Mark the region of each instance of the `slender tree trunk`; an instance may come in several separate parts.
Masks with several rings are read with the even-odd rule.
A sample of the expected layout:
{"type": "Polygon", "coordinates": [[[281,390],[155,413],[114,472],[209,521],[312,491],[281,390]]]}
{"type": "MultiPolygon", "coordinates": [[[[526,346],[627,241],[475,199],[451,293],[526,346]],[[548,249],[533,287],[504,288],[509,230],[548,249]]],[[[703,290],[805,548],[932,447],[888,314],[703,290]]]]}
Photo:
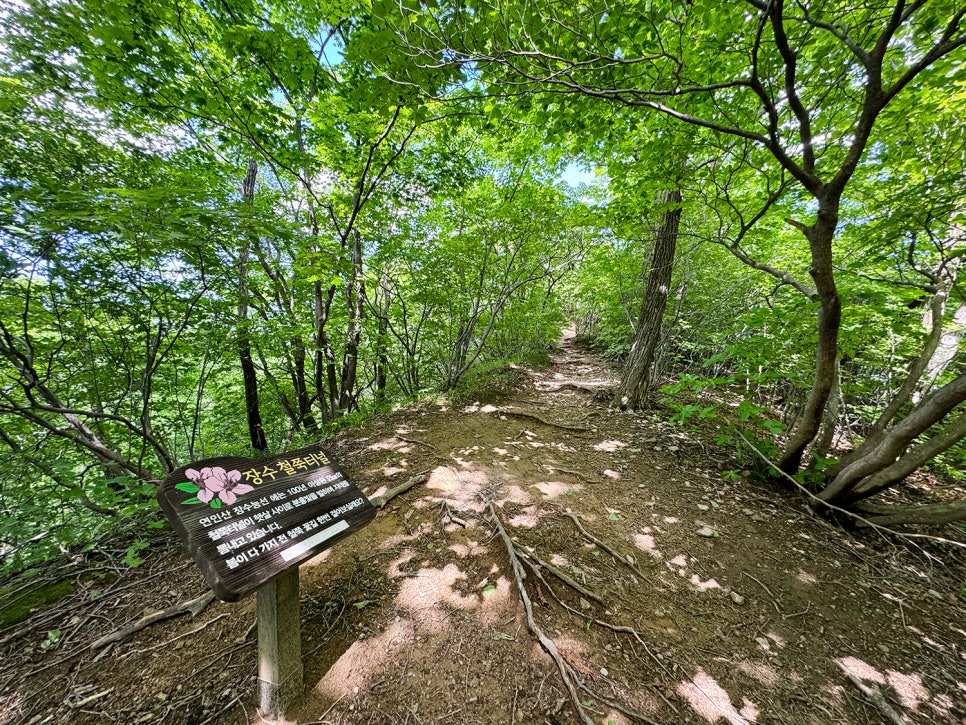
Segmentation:
{"type": "Polygon", "coordinates": [[[839,361],[836,360],[835,371],[832,388],[824,414],[820,433],[815,442],[811,454],[813,459],[826,456],[834,439],[835,432],[838,426],[842,394],[841,393],[841,373],[839,361]]]}
{"type": "MultiPolygon", "coordinates": [[[[243,377],[248,427],[251,445],[255,450],[264,451],[268,447],[260,414],[258,398],[258,385],[256,371],[251,352],[251,345],[248,328],[249,320],[248,289],[248,266],[251,244],[250,237],[246,233],[238,263],[238,286],[239,292],[238,311],[238,351],[243,377]]],[[[253,202],[258,168],[257,163],[253,157],[249,159],[247,171],[242,187],[242,197],[245,202],[253,202]]]]}
{"type": "Polygon", "coordinates": [[[319,431],[317,423],[312,413],[311,398],[307,388],[305,368],[306,362],[306,353],[304,344],[301,338],[295,337],[291,341],[293,347],[294,363],[292,374],[292,379],[295,390],[298,409],[298,416],[299,424],[303,425],[310,435],[317,435],[319,431]]]}
{"type": "Polygon", "coordinates": [[[927,388],[935,383],[938,378],[947,370],[957,356],[961,342],[966,332],[966,302],[963,302],[953,315],[951,326],[942,333],[935,353],[926,369],[920,381],[920,385],[912,399],[921,398],[925,393],[927,388]]]}
{"type": "MultiPolygon", "coordinates": [[[[924,316],[924,324],[928,326],[928,334],[921,353],[912,363],[908,374],[902,385],[872,428],[874,434],[881,433],[895,417],[899,410],[921,389],[924,373],[927,380],[935,380],[952,359],[950,358],[943,364],[943,356],[936,354],[944,342],[943,320],[949,292],[956,280],[959,260],[955,260],[945,270],[941,268],[932,273],[932,280],[936,290],[928,302],[928,310],[924,316]],[[936,364],[932,361],[937,357],[936,364]]],[[[959,340],[956,339],[952,349],[957,350],[959,340]]],[[[965,304],[961,311],[966,311],[965,304]]]]}
{"type": "Polygon", "coordinates": [[[388,346],[389,322],[388,317],[392,299],[392,293],[387,279],[384,275],[380,280],[380,288],[382,296],[378,314],[376,363],[375,372],[375,404],[378,409],[385,403],[385,394],[387,383],[387,373],[389,366],[388,346]]]}
{"type": "Polygon", "coordinates": [[[639,408],[645,403],[650,382],[651,367],[660,334],[663,317],[668,299],[680,222],[682,194],[679,190],[664,193],[664,204],[669,206],[662,215],[657,234],[646,285],[644,298],[637,324],[634,338],[615,398],[616,405],[623,410],[639,408]]]}
{"type": "Polygon", "coordinates": [[[358,352],[361,333],[361,320],[363,312],[365,291],[362,274],[362,245],[361,234],[357,231],[353,231],[352,260],[352,276],[346,291],[347,312],[348,316],[345,345],[343,352],[341,386],[339,401],[339,411],[348,411],[353,405],[358,369],[358,352]]]}

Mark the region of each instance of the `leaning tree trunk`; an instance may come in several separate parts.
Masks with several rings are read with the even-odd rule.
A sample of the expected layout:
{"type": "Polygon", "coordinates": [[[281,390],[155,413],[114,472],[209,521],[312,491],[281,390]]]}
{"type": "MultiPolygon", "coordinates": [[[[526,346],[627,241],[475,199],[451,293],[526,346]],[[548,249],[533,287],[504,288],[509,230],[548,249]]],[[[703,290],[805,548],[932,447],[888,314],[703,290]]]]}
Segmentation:
{"type": "MultiPolygon", "coordinates": [[[[246,235],[243,248],[238,260],[238,287],[239,291],[238,310],[238,353],[243,376],[248,428],[252,447],[262,452],[268,447],[260,414],[258,398],[258,385],[256,372],[251,352],[251,345],[248,328],[249,307],[248,309],[247,269],[251,243],[250,238],[246,235]]],[[[247,172],[242,185],[242,197],[245,202],[253,202],[258,166],[254,158],[249,158],[247,172]]]]}
{"type": "Polygon", "coordinates": [[[966,398],[966,371],[924,399],[904,418],[889,428],[877,439],[868,441],[859,448],[849,464],[840,470],[834,478],[818,496],[820,500],[837,505],[847,505],[875,494],[897,483],[927,461],[955,444],[966,436],[966,412],[947,424],[945,428],[918,445],[910,447],[916,439],[953,412],[966,398]]]}
{"type": "Polygon", "coordinates": [[[645,402],[650,381],[651,367],[669,294],[682,208],[681,207],[682,196],[679,190],[665,192],[664,203],[670,206],[662,215],[657,234],[642,305],[630,351],[615,398],[615,404],[623,410],[640,408],[645,402]]]}

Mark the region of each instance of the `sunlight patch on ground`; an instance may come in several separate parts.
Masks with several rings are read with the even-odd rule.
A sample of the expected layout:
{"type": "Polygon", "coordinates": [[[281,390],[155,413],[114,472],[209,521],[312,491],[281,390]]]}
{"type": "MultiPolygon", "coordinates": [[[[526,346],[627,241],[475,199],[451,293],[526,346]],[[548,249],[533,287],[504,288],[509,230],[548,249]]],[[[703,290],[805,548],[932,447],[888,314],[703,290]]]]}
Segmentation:
{"type": "Polygon", "coordinates": [[[606,452],[615,452],[621,448],[625,448],[629,444],[616,440],[606,440],[593,446],[594,450],[606,452]]]}
{"type": "Polygon", "coordinates": [[[488,553],[488,549],[474,541],[468,540],[466,544],[456,543],[450,545],[446,548],[452,551],[460,558],[465,558],[469,557],[482,556],[488,553]]]}
{"type": "MultiPolygon", "coordinates": [[[[881,685],[889,685],[895,692],[903,707],[915,712],[919,711],[923,705],[927,705],[932,709],[945,717],[950,717],[952,713],[953,701],[943,692],[933,697],[923,683],[921,676],[915,673],[909,674],[890,669],[884,674],[868,663],[858,658],[849,656],[833,660],[844,672],[858,679],[881,685]]],[[[959,689],[966,693],[966,683],[958,682],[959,689]]]]}
{"type": "Polygon", "coordinates": [[[407,470],[405,461],[401,461],[401,465],[387,465],[381,468],[381,472],[384,477],[388,478],[404,472],[407,470]]]}
{"type": "Polygon", "coordinates": [[[689,579],[689,583],[701,591],[708,591],[716,589],[723,589],[714,577],[707,580],[702,580],[699,575],[693,573],[689,579]]]}
{"type": "Polygon", "coordinates": [[[690,682],[680,682],[676,692],[691,705],[692,709],[709,723],[713,723],[720,719],[724,719],[731,725],[746,725],[757,722],[758,712],[756,705],[744,697],[740,711],[735,708],[727,692],[709,675],[699,667],[697,673],[690,682]]]}
{"type": "Polygon", "coordinates": [[[366,450],[375,451],[398,451],[410,448],[410,444],[394,436],[390,437],[384,438],[369,445],[366,450]]]}
{"type": "Polygon", "coordinates": [[[872,666],[860,659],[851,656],[835,659],[834,661],[846,674],[850,674],[860,679],[881,684],[885,684],[885,676],[872,666]]]}
{"type": "Polygon", "coordinates": [[[461,595],[457,589],[461,584],[465,589],[467,575],[454,564],[447,564],[443,569],[422,568],[415,575],[411,575],[400,582],[396,601],[398,605],[407,609],[412,613],[413,619],[423,627],[438,629],[442,620],[433,613],[442,611],[440,604],[445,604],[452,608],[464,610],[474,609],[480,606],[480,598],[475,595],[461,595]]]}
{"type": "Polygon", "coordinates": [[[398,619],[377,635],[354,642],[330,668],[314,687],[315,692],[334,699],[341,698],[351,694],[355,688],[363,688],[385,665],[386,661],[393,650],[406,644],[413,639],[413,630],[410,622],[398,619]]]}
{"type": "Polygon", "coordinates": [[[680,519],[676,517],[670,516],[665,516],[664,518],[663,516],[663,521],[668,524],[672,524],[679,523],[680,519]]]}
{"type": "Polygon", "coordinates": [[[920,705],[929,700],[929,692],[923,685],[921,677],[917,674],[905,674],[891,669],[886,672],[887,680],[898,695],[903,706],[914,711],[918,710],[920,705]]]}
{"type": "Polygon", "coordinates": [[[576,484],[568,484],[563,482],[553,481],[548,481],[530,485],[531,488],[536,488],[546,499],[555,499],[567,494],[568,490],[578,492],[583,491],[583,486],[576,484]]]}
{"type": "Polygon", "coordinates": [[[817,584],[818,582],[817,578],[813,575],[807,572],[802,569],[799,569],[796,575],[796,579],[801,582],[807,584],[817,584]]]}
{"type": "Polygon", "coordinates": [[[620,480],[622,475],[618,472],[611,469],[606,469],[601,473],[605,476],[614,480],[620,480]]]}
{"type": "Polygon", "coordinates": [[[656,547],[653,536],[648,534],[636,534],[634,538],[634,542],[637,548],[648,553],[655,558],[662,559],[663,555],[656,547]]]}
{"type": "Polygon", "coordinates": [[[519,486],[515,485],[509,485],[504,488],[503,494],[496,503],[501,507],[507,503],[513,503],[521,505],[532,504],[532,497],[523,489],[519,486]]]}
{"type": "Polygon", "coordinates": [[[673,571],[676,567],[678,575],[683,577],[686,576],[688,563],[685,554],[678,554],[668,562],[668,567],[673,571]]]}
{"type": "Polygon", "coordinates": [[[535,528],[539,521],[540,514],[545,514],[548,512],[540,512],[537,506],[530,506],[508,520],[507,524],[512,527],[517,528],[535,528]]]}
{"type": "Polygon", "coordinates": [[[322,552],[303,563],[299,566],[317,566],[322,564],[330,557],[331,549],[322,552]]]}
{"type": "Polygon", "coordinates": [[[745,660],[737,663],[737,668],[749,677],[768,687],[774,687],[778,685],[782,679],[772,666],[766,663],[754,662],[745,660]]]}
{"type": "Polygon", "coordinates": [[[434,499],[434,505],[444,501],[455,509],[462,511],[473,511],[478,513],[482,511],[484,507],[478,495],[479,489],[489,481],[488,476],[483,472],[469,470],[458,474],[450,467],[438,467],[432,473],[426,485],[427,489],[444,494],[434,499]]]}

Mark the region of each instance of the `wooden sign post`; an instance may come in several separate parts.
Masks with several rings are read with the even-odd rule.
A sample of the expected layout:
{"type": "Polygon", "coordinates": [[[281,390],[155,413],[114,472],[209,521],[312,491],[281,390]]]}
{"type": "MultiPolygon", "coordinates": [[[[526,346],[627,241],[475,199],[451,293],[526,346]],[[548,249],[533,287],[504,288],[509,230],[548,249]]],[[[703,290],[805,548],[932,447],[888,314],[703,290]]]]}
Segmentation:
{"type": "Polygon", "coordinates": [[[298,567],[294,567],[279,575],[257,590],[258,675],[260,710],[265,714],[277,715],[301,693],[303,685],[303,668],[301,658],[299,579],[298,567]]]}
{"type": "Polygon", "coordinates": [[[181,468],[165,478],[157,492],[158,501],[217,597],[230,603],[257,589],[257,612],[260,704],[263,713],[277,716],[302,690],[302,678],[298,566],[375,518],[375,508],[318,446],[259,460],[236,457],[211,458],[181,468]]]}

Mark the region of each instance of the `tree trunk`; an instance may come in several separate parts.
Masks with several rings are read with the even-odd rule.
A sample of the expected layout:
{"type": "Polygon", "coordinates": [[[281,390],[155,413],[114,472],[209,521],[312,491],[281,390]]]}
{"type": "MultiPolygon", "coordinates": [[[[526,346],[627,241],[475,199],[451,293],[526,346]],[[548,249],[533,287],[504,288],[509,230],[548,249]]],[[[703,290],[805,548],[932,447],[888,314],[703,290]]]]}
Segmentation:
{"type": "Polygon", "coordinates": [[[842,399],[841,386],[841,372],[838,360],[836,360],[835,373],[832,388],[823,418],[821,431],[814,444],[811,453],[814,463],[817,458],[826,456],[833,442],[839,419],[842,399]]]}
{"type": "Polygon", "coordinates": [[[953,315],[951,326],[942,333],[935,353],[925,370],[920,383],[920,387],[913,399],[922,396],[950,366],[958,353],[960,344],[966,331],[966,302],[963,302],[953,315]]]}
{"type": "Polygon", "coordinates": [[[651,366],[661,330],[661,326],[669,294],[682,208],[681,207],[682,195],[679,190],[665,192],[663,201],[668,208],[663,212],[657,234],[643,301],[632,345],[615,398],[615,404],[623,410],[640,408],[645,402],[650,381],[651,366]]]}
{"type": "Polygon", "coordinates": [[[309,435],[319,435],[318,426],[312,413],[311,400],[307,387],[305,370],[306,354],[304,344],[301,338],[295,337],[291,341],[293,347],[294,363],[292,374],[292,379],[295,390],[298,409],[299,424],[304,425],[309,435]]]}
{"type": "Polygon", "coordinates": [[[900,482],[907,476],[932,459],[950,448],[966,436],[966,413],[964,413],[948,424],[944,430],[911,449],[890,465],[880,469],[851,488],[847,495],[849,503],[870,497],[900,482]]]}
{"type": "Polygon", "coordinates": [[[857,510],[869,524],[861,521],[856,523],[860,527],[870,524],[882,526],[890,526],[910,524],[916,524],[937,525],[959,521],[966,520],[966,501],[952,501],[938,504],[908,507],[894,506],[864,506],[857,510]]]}
{"type": "Polygon", "coordinates": [[[912,410],[908,416],[891,427],[877,440],[871,440],[858,449],[851,463],[843,468],[818,496],[821,500],[833,503],[846,502],[869,495],[892,485],[930,458],[947,449],[963,437],[966,420],[962,417],[948,426],[946,430],[907,453],[906,449],[916,438],[950,413],[966,399],[966,371],[955,379],[930,395],[912,410]]]}
{"type": "Polygon", "coordinates": [[[347,313],[348,317],[345,344],[343,352],[341,386],[339,401],[339,411],[349,411],[353,404],[358,370],[358,351],[361,332],[361,322],[364,306],[363,262],[361,234],[354,230],[352,252],[352,276],[346,290],[347,313]]]}
{"type": "Polygon", "coordinates": [[[811,256],[810,274],[815,282],[816,292],[820,306],[818,316],[818,340],[815,372],[809,397],[784,450],[779,466],[784,473],[792,475],[798,471],[806,448],[814,440],[820,429],[826,405],[834,383],[838,351],[837,343],[841,320],[841,302],[834,279],[832,252],[832,243],[838,219],[838,197],[830,193],[826,198],[819,198],[819,209],[815,223],[807,227],[796,225],[804,232],[809,244],[811,256]]]}
{"type": "MultiPolygon", "coordinates": [[[[238,263],[238,286],[239,292],[238,311],[238,353],[243,376],[248,428],[252,448],[263,452],[268,448],[259,409],[257,376],[251,352],[251,346],[248,328],[249,315],[247,279],[251,240],[246,233],[238,263]]],[[[257,163],[253,157],[249,159],[247,171],[242,187],[242,199],[249,203],[253,201],[258,168],[257,163]]]]}
{"type": "Polygon", "coordinates": [[[392,299],[392,293],[387,279],[384,275],[380,280],[380,287],[382,294],[381,304],[378,310],[377,345],[375,375],[375,405],[378,410],[385,402],[385,394],[387,383],[387,373],[389,366],[388,346],[389,324],[389,311],[392,299]]]}

